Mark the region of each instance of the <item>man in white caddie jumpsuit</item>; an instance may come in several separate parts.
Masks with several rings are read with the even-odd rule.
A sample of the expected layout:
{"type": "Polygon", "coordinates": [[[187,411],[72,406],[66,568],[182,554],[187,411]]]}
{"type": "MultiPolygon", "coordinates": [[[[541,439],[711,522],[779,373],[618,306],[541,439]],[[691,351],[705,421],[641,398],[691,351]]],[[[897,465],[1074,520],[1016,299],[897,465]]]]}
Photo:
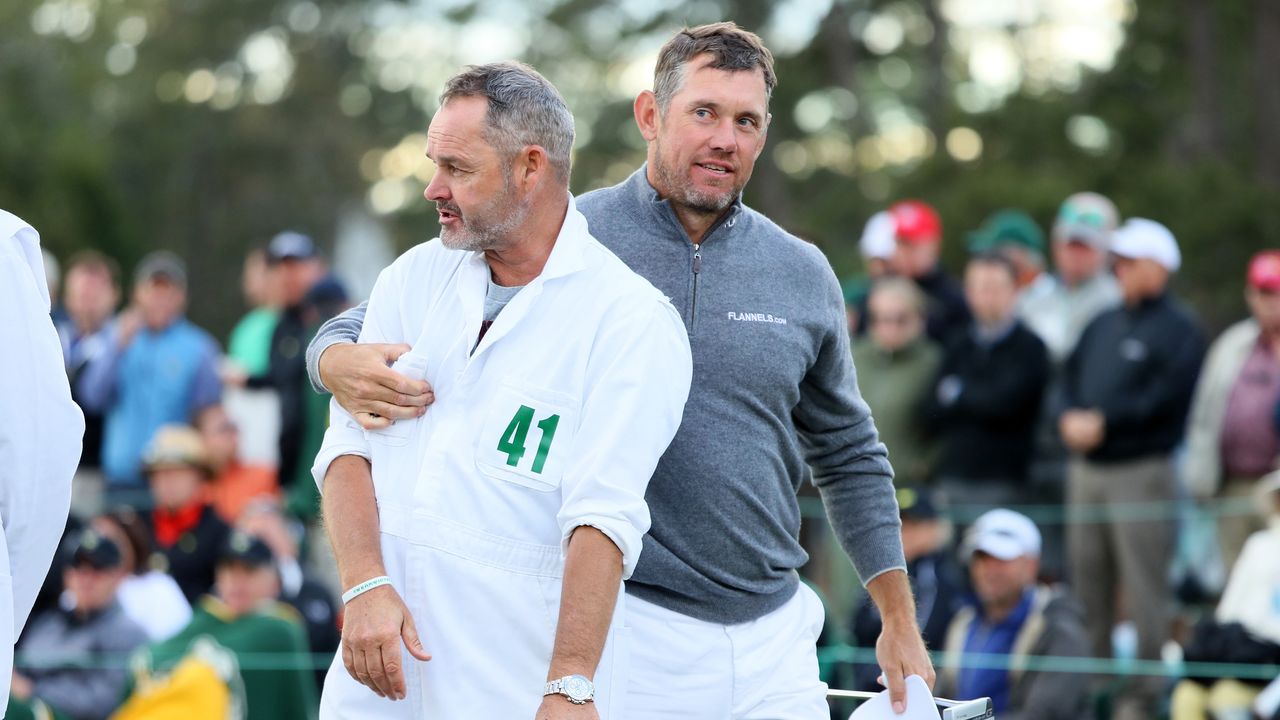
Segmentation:
{"type": "Polygon", "coordinates": [[[622,718],[627,643],[621,583],[634,566],[650,519],[643,495],[654,468],[679,425],[693,367],[683,322],[665,298],[594,239],[567,190],[573,118],[552,85],[525,65],[503,63],[468,68],[449,81],[428,134],[427,152],[438,168],[424,195],[438,206],[442,237],[411,249],[380,275],[372,296],[360,342],[412,344],[396,363],[397,371],[432,383],[436,401],[425,415],[368,432],[338,404],[314,470],[346,595],[342,650],[326,676],[321,718],[622,718]]]}
{"type": "Polygon", "coordinates": [[[63,367],[60,343],[50,317],[50,299],[37,232],[18,217],[0,209],[0,328],[9,344],[0,357],[0,689],[0,718],[4,715],[11,682],[14,644],[31,610],[61,536],[69,510],[71,481],[79,460],[85,421],[80,410],[71,400],[69,384],[63,367]]]}

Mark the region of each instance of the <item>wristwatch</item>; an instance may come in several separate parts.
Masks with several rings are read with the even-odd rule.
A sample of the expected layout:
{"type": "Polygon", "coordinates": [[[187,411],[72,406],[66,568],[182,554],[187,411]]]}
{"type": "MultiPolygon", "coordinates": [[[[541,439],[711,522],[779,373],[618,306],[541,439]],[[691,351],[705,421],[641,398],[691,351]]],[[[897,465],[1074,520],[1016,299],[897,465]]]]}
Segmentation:
{"type": "Polygon", "coordinates": [[[592,701],[594,697],[594,684],[584,676],[575,674],[548,682],[544,688],[544,696],[555,694],[563,695],[573,704],[581,705],[592,701]]]}

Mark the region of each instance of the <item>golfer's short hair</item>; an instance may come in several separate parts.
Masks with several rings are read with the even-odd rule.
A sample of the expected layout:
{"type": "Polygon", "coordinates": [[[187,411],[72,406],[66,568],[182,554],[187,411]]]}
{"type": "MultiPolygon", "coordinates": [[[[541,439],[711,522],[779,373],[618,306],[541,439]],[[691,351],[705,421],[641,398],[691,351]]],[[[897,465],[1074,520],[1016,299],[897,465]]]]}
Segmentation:
{"type": "Polygon", "coordinates": [[[525,146],[536,145],[544,149],[557,177],[567,188],[571,166],[571,153],[574,142],[574,120],[563,98],[553,85],[534,69],[518,61],[468,66],[447,81],[441,97],[441,106],[458,97],[484,97],[488,103],[483,136],[509,163],[525,146]]]}
{"type": "Polygon", "coordinates": [[[704,54],[710,54],[714,60],[706,67],[733,72],[761,69],[768,97],[777,85],[773,56],[759,36],[741,28],[732,22],[720,22],[681,30],[663,46],[659,54],[655,71],[654,90],[659,109],[665,115],[674,95],[681,89],[687,77],[689,62],[704,54]]]}

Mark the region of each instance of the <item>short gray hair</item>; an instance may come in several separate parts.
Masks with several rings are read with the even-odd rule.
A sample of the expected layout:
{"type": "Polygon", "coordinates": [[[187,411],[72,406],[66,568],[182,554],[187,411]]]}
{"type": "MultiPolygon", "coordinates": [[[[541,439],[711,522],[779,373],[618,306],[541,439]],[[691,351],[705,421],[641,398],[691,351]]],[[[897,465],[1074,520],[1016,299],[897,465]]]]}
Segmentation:
{"type": "Polygon", "coordinates": [[[654,90],[660,111],[665,115],[672,99],[684,84],[690,61],[703,54],[710,54],[713,59],[708,68],[733,72],[760,69],[766,86],[766,98],[770,97],[777,84],[773,56],[759,36],[738,26],[732,22],[720,22],[681,30],[666,43],[660,51],[655,71],[654,90]]]}
{"type": "Polygon", "coordinates": [[[509,162],[524,146],[537,145],[545,150],[558,179],[568,185],[574,139],[574,120],[563,98],[553,85],[534,69],[518,61],[468,66],[447,81],[440,100],[442,106],[452,99],[460,97],[485,97],[488,103],[483,137],[509,162]]]}

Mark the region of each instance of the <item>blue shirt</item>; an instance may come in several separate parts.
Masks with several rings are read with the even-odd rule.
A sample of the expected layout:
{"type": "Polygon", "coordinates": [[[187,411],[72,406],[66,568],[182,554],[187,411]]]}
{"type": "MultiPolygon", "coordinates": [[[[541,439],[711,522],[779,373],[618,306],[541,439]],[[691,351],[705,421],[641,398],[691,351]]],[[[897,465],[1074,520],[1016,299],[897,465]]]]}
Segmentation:
{"type": "MultiPolygon", "coordinates": [[[[980,609],[965,638],[963,652],[1003,655],[1010,654],[1017,636],[1029,614],[1035,597],[1034,588],[1028,588],[1024,593],[1022,600],[1009,616],[996,623],[989,623],[983,617],[980,609]]],[[[1010,689],[1009,674],[1007,668],[976,667],[966,664],[959,670],[957,684],[957,696],[963,698],[991,697],[997,717],[1008,708],[1010,689]]]]}
{"type": "Polygon", "coordinates": [[[141,458],[154,433],[163,425],[171,423],[190,423],[196,412],[219,401],[221,386],[216,367],[218,347],[210,335],[182,318],[161,331],[141,329],[120,356],[114,375],[114,390],[105,424],[103,444],[103,469],[109,484],[119,486],[137,486],[142,484],[141,458]]]}

